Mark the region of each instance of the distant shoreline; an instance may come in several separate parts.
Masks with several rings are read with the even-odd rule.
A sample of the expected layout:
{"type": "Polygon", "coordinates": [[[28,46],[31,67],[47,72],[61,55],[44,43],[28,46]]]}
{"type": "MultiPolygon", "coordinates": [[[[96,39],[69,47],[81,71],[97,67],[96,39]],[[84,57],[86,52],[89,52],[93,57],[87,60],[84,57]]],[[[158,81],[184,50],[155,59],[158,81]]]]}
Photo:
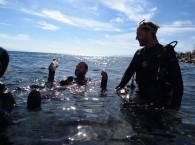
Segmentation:
{"type": "Polygon", "coordinates": [[[191,51],[193,52],[178,53],[177,54],[177,58],[179,62],[188,63],[190,63],[195,64],[195,50],[191,51]]]}

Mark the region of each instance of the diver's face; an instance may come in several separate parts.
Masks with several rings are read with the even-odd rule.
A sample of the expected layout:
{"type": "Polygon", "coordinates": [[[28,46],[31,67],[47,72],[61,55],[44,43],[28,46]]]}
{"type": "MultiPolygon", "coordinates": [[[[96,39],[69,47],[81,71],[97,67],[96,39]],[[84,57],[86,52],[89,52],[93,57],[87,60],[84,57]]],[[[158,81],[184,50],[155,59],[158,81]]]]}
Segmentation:
{"type": "Polygon", "coordinates": [[[78,76],[85,75],[87,71],[84,64],[82,63],[78,63],[78,64],[75,69],[75,75],[78,76]]]}
{"type": "Polygon", "coordinates": [[[140,28],[137,29],[136,40],[140,41],[139,42],[140,46],[146,46],[148,42],[149,38],[149,31],[145,31],[140,28]]]}

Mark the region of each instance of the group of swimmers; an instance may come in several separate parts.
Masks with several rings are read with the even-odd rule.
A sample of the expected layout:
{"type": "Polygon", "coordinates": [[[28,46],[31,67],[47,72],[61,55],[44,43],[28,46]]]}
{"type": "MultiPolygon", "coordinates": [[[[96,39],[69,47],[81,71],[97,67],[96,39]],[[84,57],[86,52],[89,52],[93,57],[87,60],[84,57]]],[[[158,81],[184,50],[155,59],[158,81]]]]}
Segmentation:
{"type": "MultiPolygon", "coordinates": [[[[14,98],[11,93],[6,91],[6,88],[4,84],[2,83],[0,83],[0,122],[7,122],[9,115],[9,113],[13,110],[16,103],[15,99],[14,98]]],[[[81,61],[76,65],[75,72],[75,76],[70,76],[66,79],[59,82],[60,85],[65,87],[71,85],[76,84],[80,86],[85,86],[90,79],[85,77],[88,71],[88,66],[85,62],[81,61]]],[[[27,100],[27,109],[32,111],[32,110],[36,111],[41,109],[41,93],[37,89],[33,89],[29,94],[27,100]]],[[[8,53],[5,49],[1,48],[0,49],[0,77],[2,77],[5,72],[9,62],[9,57],[8,53]]],[[[48,82],[46,83],[54,84],[55,80],[55,73],[56,69],[59,65],[57,60],[55,59],[53,59],[48,68],[49,71],[48,76],[48,82]]],[[[106,71],[102,71],[101,74],[102,78],[100,88],[101,86],[102,91],[105,91],[107,87],[107,84],[108,76],[106,71]]]]}

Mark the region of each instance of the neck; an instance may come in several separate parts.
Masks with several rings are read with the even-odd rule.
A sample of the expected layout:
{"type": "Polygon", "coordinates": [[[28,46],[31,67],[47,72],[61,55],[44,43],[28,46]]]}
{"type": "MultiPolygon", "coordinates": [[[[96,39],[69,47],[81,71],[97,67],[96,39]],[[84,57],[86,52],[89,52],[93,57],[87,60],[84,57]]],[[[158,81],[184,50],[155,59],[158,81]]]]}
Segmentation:
{"type": "Polygon", "coordinates": [[[83,75],[81,76],[77,76],[77,80],[85,80],[85,76],[83,75]]]}
{"type": "Polygon", "coordinates": [[[148,48],[150,48],[157,44],[159,42],[156,40],[152,40],[148,41],[148,42],[145,47],[148,48]]]}
{"type": "Polygon", "coordinates": [[[86,83],[86,81],[85,76],[77,76],[75,80],[78,85],[85,85],[86,83]]]}

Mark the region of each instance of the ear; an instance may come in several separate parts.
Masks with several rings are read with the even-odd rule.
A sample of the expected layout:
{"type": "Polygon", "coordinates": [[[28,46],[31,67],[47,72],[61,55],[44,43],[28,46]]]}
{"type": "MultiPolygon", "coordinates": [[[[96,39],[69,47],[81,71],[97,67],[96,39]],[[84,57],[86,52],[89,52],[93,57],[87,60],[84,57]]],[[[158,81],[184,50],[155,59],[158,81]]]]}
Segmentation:
{"type": "Polygon", "coordinates": [[[85,70],[85,74],[89,71],[87,70],[89,69],[85,70]]]}

